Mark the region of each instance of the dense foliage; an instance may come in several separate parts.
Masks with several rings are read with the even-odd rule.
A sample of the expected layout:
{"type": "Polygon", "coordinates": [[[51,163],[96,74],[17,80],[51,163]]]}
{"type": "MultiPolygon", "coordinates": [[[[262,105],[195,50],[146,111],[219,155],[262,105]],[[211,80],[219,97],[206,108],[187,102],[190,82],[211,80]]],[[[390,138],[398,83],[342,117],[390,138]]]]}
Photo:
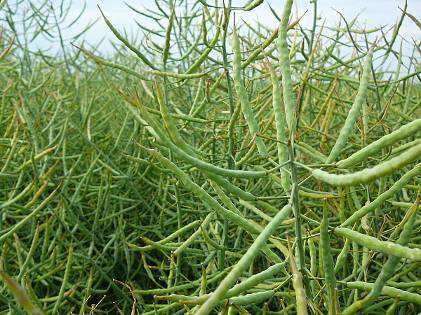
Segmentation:
{"type": "Polygon", "coordinates": [[[419,21],[404,8],[396,25],[373,29],[360,28],[357,18],[347,22],[343,16],[336,27],[328,26],[317,15],[317,0],[310,1],[308,9],[315,14],[312,29],[301,28],[300,18],[291,14],[292,0],[287,0],[270,9],[280,24],[275,30],[233,16],[268,4],[262,0],[236,6],[209,1],[157,0],[152,8],[131,10],[154,24],[154,30],[138,23],[145,36],[132,38],[113,26],[113,16],[102,16],[116,38],[114,54],[105,55],[82,41],[88,26],[69,40],[62,31],[78,22],[66,18],[71,2],[21,1],[0,1],[3,31],[0,40],[0,275],[0,314],[73,314],[217,314],[416,314],[421,311],[420,178],[421,139],[419,42],[401,38],[399,32],[404,18],[420,28],[419,21]],[[39,37],[59,42],[59,53],[33,49],[32,43],[39,37]],[[412,56],[406,56],[408,46],[414,47],[412,56]]]}

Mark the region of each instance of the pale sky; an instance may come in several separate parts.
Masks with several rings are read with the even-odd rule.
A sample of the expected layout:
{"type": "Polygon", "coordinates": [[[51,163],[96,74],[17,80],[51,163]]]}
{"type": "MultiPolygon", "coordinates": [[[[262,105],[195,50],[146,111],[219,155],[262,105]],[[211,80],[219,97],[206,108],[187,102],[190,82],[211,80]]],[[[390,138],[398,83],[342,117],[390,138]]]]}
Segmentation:
{"type": "MultiPolygon", "coordinates": [[[[401,0],[318,0],[318,5],[319,15],[326,19],[328,24],[333,25],[339,20],[339,16],[335,10],[341,12],[349,21],[358,14],[360,26],[367,26],[367,28],[372,28],[385,25],[393,25],[397,20],[401,13],[399,7],[403,8],[405,2],[401,0]]],[[[125,2],[137,8],[151,8],[155,5],[153,0],[88,0],[88,9],[83,19],[78,24],[82,25],[86,22],[100,16],[97,5],[99,5],[114,25],[132,31],[137,27],[134,21],[135,18],[139,22],[144,23],[146,19],[142,20],[143,18],[126,7],[125,2]]],[[[253,21],[257,20],[269,26],[276,26],[276,21],[271,13],[267,4],[268,2],[279,13],[282,11],[283,1],[279,0],[266,0],[265,3],[250,13],[242,13],[240,16],[248,21],[253,21]]],[[[303,19],[301,25],[306,26],[310,26],[312,19],[312,7],[309,0],[296,0],[295,3],[297,12],[304,13],[307,9],[309,10],[303,19]]],[[[412,38],[421,39],[420,31],[410,19],[406,18],[401,28],[401,35],[408,39],[412,38]]],[[[94,40],[105,36],[112,39],[112,33],[110,37],[106,24],[101,20],[97,24],[88,34],[88,40],[94,40]]],[[[420,18],[421,6],[421,0],[408,0],[408,11],[412,14],[420,18]]],[[[234,0],[232,5],[240,5],[246,3],[248,0],[234,0]]],[[[77,7],[77,3],[82,3],[82,0],[75,0],[75,12],[77,7]]],[[[213,4],[213,0],[207,1],[213,4]]]]}
{"type": "MultiPolygon", "coordinates": [[[[90,44],[94,45],[104,38],[100,48],[104,53],[111,50],[110,40],[117,41],[102,19],[97,4],[101,7],[107,17],[119,31],[127,30],[129,34],[137,34],[135,21],[153,29],[149,19],[145,18],[129,9],[124,3],[127,3],[141,11],[146,8],[155,9],[154,0],[87,0],[87,11],[69,32],[65,32],[65,36],[69,38],[76,33],[90,22],[99,17],[99,21],[85,35],[86,41],[90,44]]],[[[357,28],[371,29],[381,26],[386,26],[383,30],[389,30],[397,21],[401,14],[400,8],[405,4],[405,0],[318,0],[318,15],[323,18],[317,22],[320,26],[325,18],[327,26],[336,26],[340,18],[338,11],[342,13],[349,23],[355,16],[359,15],[357,28]]],[[[281,16],[284,0],[265,0],[263,4],[251,12],[236,13],[236,20],[242,19],[250,23],[257,21],[272,28],[276,27],[278,23],[270,11],[268,3],[281,16]]],[[[413,39],[421,41],[421,33],[413,21],[406,17],[399,33],[407,42],[404,46],[404,56],[408,57],[412,53],[413,39]]],[[[310,28],[312,23],[313,7],[309,0],[295,0],[293,12],[295,18],[308,11],[300,22],[301,27],[310,28]]],[[[420,19],[421,15],[421,0],[408,0],[408,12],[420,19]]],[[[72,0],[72,9],[69,19],[78,15],[84,0],[72,0]]],[[[40,41],[36,45],[46,49],[54,49],[53,44],[40,41]]],[[[233,6],[241,6],[249,0],[233,0],[233,6]]],[[[400,40],[397,40],[395,48],[397,48],[400,40]]],[[[210,3],[214,3],[214,0],[206,0],[210,3]]]]}

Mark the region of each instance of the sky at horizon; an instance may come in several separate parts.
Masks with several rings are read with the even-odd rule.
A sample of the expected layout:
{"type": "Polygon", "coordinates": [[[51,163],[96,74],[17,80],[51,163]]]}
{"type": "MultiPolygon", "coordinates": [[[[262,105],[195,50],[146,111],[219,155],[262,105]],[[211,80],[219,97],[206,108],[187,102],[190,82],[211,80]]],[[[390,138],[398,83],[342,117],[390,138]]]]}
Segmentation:
{"type": "MultiPolygon", "coordinates": [[[[400,8],[403,8],[405,1],[399,0],[318,0],[318,15],[322,18],[319,23],[326,18],[326,24],[331,25],[335,24],[341,19],[337,11],[341,12],[348,21],[357,16],[360,27],[374,28],[381,26],[392,26],[398,19],[401,14],[400,8]]],[[[97,6],[99,5],[106,15],[112,22],[115,26],[133,31],[137,27],[135,20],[141,23],[148,23],[147,19],[143,18],[129,9],[124,3],[128,3],[136,8],[151,8],[155,5],[153,0],[89,0],[87,3],[87,10],[80,23],[80,25],[101,17],[100,12],[97,6]]],[[[270,11],[268,3],[280,14],[283,6],[283,1],[277,0],[266,0],[265,3],[249,13],[241,13],[240,17],[248,21],[258,21],[270,27],[274,27],[278,24],[270,11]]],[[[308,10],[301,21],[301,25],[305,27],[310,27],[312,20],[312,6],[309,0],[296,0],[294,11],[295,15],[304,13],[308,10]]],[[[88,32],[87,37],[89,41],[100,40],[103,36],[107,39],[112,39],[112,35],[101,18],[92,29],[88,32]]],[[[421,38],[420,32],[415,25],[410,19],[406,18],[401,28],[400,33],[404,38],[409,39],[413,38],[417,40],[421,38]]],[[[408,11],[420,19],[421,5],[421,0],[408,0],[408,11]]],[[[81,0],[76,0],[73,9],[76,13],[78,8],[84,2],[81,0]]],[[[234,0],[232,4],[237,5],[245,4],[246,0],[240,1],[234,0]]]]}
{"type": "MultiPolygon", "coordinates": [[[[108,28],[101,16],[99,6],[107,17],[119,31],[127,30],[129,34],[138,34],[136,21],[149,27],[154,28],[149,19],[145,18],[129,9],[126,3],[140,10],[155,8],[154,0],[87,0],[86,3],[87,7],[85,12],[71,30],[65,32],[65,36],[69,38],[93,20],[98,19],[95,25],[85,34],[84,38],[88,44],[94,46],[103,39],[100,50],[104,52],[112,51],[110,41],[117,40],[108,28]]],[[[398,20],[402,13],[400,9],[404,7],[406,1],[400,0],[318,0],[318,25],[324,24],[328,26],[335,26],[341,19],[339,12],[349,21],[358,16],[358,23],[355,27],[370,29],[385,26],[384,30],[389,30],[398,20]]],[[[236,20],[244,20],[252,24],[258,21],[271,28],[275,28],[279,24],[269,9],[269,3],[280,16],[285,2],[281,0],[265,0],[263,4],[251,12],[242,12],[236,11],[236,20]]],[[[414,40],[421,41],[421,32],[410,18],[406,17],[400,29],[400,34],[404,41],[404,56],[411,56],[414,40]]],[[[301,27],[311,28],[313,16],[313,7],[309,0],[295,0],[293,11],[294,19],[299,16],[304,15],[300,22],[301,27]]],[[[421,0],[408,0],[408,12],[420,19],[421,7],[421,0]]],[[[70,0],[72,4],[69,20],[77,16],[84,4],[85,0],[70,0]]],[[[46,41],[39,41],[36,45],[44,50],[57,45],[46,41]]],[[[233,6],[242,6],[248,0],[233,0],[233,6]]],[[[206,0],[210,3],[214,3],[214,0],[206,0]]],[[[81,43],[80,38],[76,44],[81,43]]]]}

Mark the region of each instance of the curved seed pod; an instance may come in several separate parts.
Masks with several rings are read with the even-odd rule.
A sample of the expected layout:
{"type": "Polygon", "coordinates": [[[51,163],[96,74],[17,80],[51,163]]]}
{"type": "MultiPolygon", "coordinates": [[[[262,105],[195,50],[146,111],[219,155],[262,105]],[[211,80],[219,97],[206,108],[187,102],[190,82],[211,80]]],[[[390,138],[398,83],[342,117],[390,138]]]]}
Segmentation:
{"type": "Polygon", "coordinates": [[[315,199],[319,199],[330,198],[334,197],[334,195],[330,193],[326,193],[315,191],[313,191],[309,189],[304,189],[306,190],[300,188],[299,192],[299,196],[307,198],[315,199]]]}
{"type": "Polygon", "coordinates": [[[199,43],[201,39],[201,38],[199,35],[196,40],[193,43],[181,57],[176,60],[181,61],[183,61],[189,56],[192,54],[193,50],[196,50],[199,43]]]}
{"type": "Polygon", "coordinates": [[[180,255],[191,243],[195,241],[195,239],[199,237],[202,231],[200,230],[206,227],[209,223],[213,216],[213,213],[209,213],[203,221],[198,229],[186,240],[171,254],[175,257],[176,257],[180,255]]]}
{"type": "MultiPolygon", "coordinates": [[[[161,154],[155,150],[145,148],[146,151],[157,159],[177,176],[183,183],[186,189],[188,189],[201,199],[207,207],[216,211],[220,216],[225,217],[235,224],[241,227],[253,236],[260,233],[264,230],[260,225],[253,221],[249,220],[238,214],[223,207],[202,188],[192,181],[189,176],[161,154]]],[[[266,246],[262,250],[270,259],[279,264],[280,260],[279,257],[266,246]]],[[[283,245],[278,241],[272,238],[271,241],[276,247],[282,251],[283,245]]]]}
{"type": "MultiPolygon", "coordinates": [[[[373,290],[370,292],[369,297],[374,298],[379,296],[382,289],[388,280],[392,277],[397,265],[399,262],[400,258],[395,256],[390,256],[385,263],[382,268],[379,275],[374,283],[373,290]]],[[[408,243],[412,233],[416,217],[417,210],[418,204],[412,210],[409,220],[405,224],[401,233],[396,241],[396,244],[404,246],[408,243]]]]}
{"type": "MultiPolygon", "coordinates": [[[[245,200],[254,200],[257,198],[252,194],[245,191],[229,182],[227,179],[218,175],[213,172],[208,172],[204,171],[207,177],[214,181],[223,187],[228,191],[233,194],[245,200]]],[[[161,140],[171,148],[179,148],[173,144],[171,140],[167,137],[159,125],[145,109],[141,104],[132,104],[135,105],[139,105],[138,108],[141,113],[146,121],[149,125],[147,130],[154,136],[161,140]]],[[[144,124],[143,119],[139,115],[132,107],[128,106],[129,111],[133,114],[135,119],[144,124]]],[[[176,138],[179,143],[185,143],[182,139],[177,139],[178,132],[173,132],[172,136],[176,138]]],[[[171,126],[172,125],[171,121],[167,121],[167,125],[171,126]]],[[[162,117],[168,118],[170,115],[166,116],[165,113],[162,117]]],[[[188,149],[190,147],[186,144],[188,149]]]]}
{"type": "Polygon", "coordinates": [[[343,247],[337,258],[334,270],[336,272],[340,271],[343,266],[345,265],[350,245],[350,240],[348,239],[346,239],[343,247]]]}
{"type": "Polygon", "coordinates": [[[35,162],[41,159],[45,156],[50,154],[54,152],[57,147],[57,145],[56,144],[55,146],[48,148],[39,153],[33,157],[33,158],[26,161],[20,165],[16,172],[20,172],[35,162]]]}
{"type": "Polygon", "coordinates": [[[20,269],[19,273],[17,277],[17,281],[20,282],[25,274],[29,264],[34,255],[36,249],[38,245],[39,236],[40,228],[38,225],[35,230],[31,245],[30,247],[26,258],[20,269]]]}
{"type": "MultiPolygon", "coordinates": [[[[318,259],[317,258],[317,252],[316,247],[314,243],[313,237],[310,236],[308,239],[308,249],[310,257],[310,270],[309,270],[312,277],[316,277],[317,275],[317,267],[318,269],[317,263],[318,259]]],[[[310,291],[313,296],[317,294],[318,290],[317,286],[316,288],[316,283],[312,281],[313,282],[310,282],[310,291]]]]}
{"type": "Polygon", "coordinates": [[[258,233],[259,229],[255,227],[247,220],[243,219],[237,214],[224,208],[202,188],[193,182],[187,174],[181,170],[173,163],[167,159],[158,152],[154,150],[148,150],[149,153],[155,157],[162,163],[172,171],[182,181],[186,188],[192,191],[199,197],[211,208],[218,212],[218,213],[236,221],[241,226],[247,230],[250,230],[254,233],[258,233]],[[232,216],[227,215],[232,213],[232,216]]]}
{"type": "Polygon", "coordinates": [[[391,152],[392,155],[395,155],[402,152],[411,147],[420,143],[421,143],[421,138],[419,138],[415,140],[404,144],[392,149],[391,152]]]}
{"type": "Polygon", "coordinates": [[[287,126],[290,134],[294,132],[295,126],[295,104],[296,102],[294,93],[293,88],[290,65],[288,45],[287,42],[287,34],[289,17],[290,17],[293,0],[286,0],[284,7],[284,14],[281,21],[279,30],[278,43],[278,48],[280,67],[281,72],[282,76],[283,98],[284,102],[287,126]]]}
{"type": "MultiPolygon", "coordinates": [[[[208,32],[206,26],[206,12],[208,12],[204,9],[207,7],[204,7],[202,11],[202,20],[201,25],[202,39],[203,43],[207,44],[207,34],[208,32]]],[[[200,36],[197,37],[200,38],[200,36]]]]}
{"type": "Polygon", "coordinates": [[[319,162],[324,163],[328,157],[323,154],[309,145],[303,142],[297,142],[299,143],[294,143],[294,144],[298,151],[302,152],[306,154],[319,162]]]}
{"type": "MultiPolygon", "coordinates": [[[[242,293],[269,279],[273,278],[274,275],[283,271],[285,272],[285,261],[274,265],[263,271],[250,277],[236,285],[232,289],[228,290],[223,299],[227,299],[239,296],[242,293]]],[[[205,294],[199,297],[185,296],[178,296],[172,295],[166,298],[173,298],[185,304],[203,304],[209,298],[210,294],[205,294]]]]}
{"type": "Polygon", "coordinates": [[[394,92],[398,86],[399,84],[399,78],[402,72],[401,73],[402,59],[402,55],[403,41],[401,40],[399,51],[397,59],[397,67],[391,80],[393,83],[390,84],[387,89],[384,93],[383,95],[384,99],[388,99],[393,97],[394,92]]]}
{"type": "Polygon", "coordinates": [[[196,227],[201,224],[201,221],[200,220],[196,220],[182,227],[178,230],[166,237],[156,242],[157,243],[162,245],[174,239],[183,234],[187,231],[196,227]]]}
{"type": "Polygon", "coordinates": [[[285,261],[274,265],[263,271],[257,274],[253,275],[245,280],[234,286],[232,289],[228,290],[226,297],[230,297],[237,296],[242,293],[252,288],[258,284],[263,282],[266,280],[272,278],[276,274],[280,273],[281,271],[285,271],[284,264],[285,266],[285,261]]]}
{"type": "Polygon", "coordinates": [[[216,27],[216,32],[213,38],[209,44],[208,45],[208,46],[197,59],[190,67],[186,72],[185,74],[191,74],[205,61],[209,54],[211,52],[218,41],[220,35],[221,27],[223,21],[221,17],[221,21],[220,23],[221,24],[216,27]]]}
{"type": "Polygon", "coordinates": [[[40,204],[39,206],[35,208],[32,212],[26,215],[24,219],[21,220],[7,231],[0,236],[0,244],[2,244],[4,240],[17,231],[40,212],[41,210],[47,206],[49,202],[50,202],[61,187],[59,185],[55,190],[50,193],[40,204]]]}
{"type": "MultiPolygon", "coordinates": [[[[273,100],[272,102],[275,115],[275,125],[276,129],[278,160],[279,165],[282,165],[288,161],[289,159],[287,147],[284,144],[288,142],[287,136],[285,131],[286,123],[284,111],[282,104],[282,94],[280,88],[279,82],[275,71],[270,63],[268,63],[272,84],[273,89],[272,90],[273,95],[272,96],[273,100]]],[[[281,174],[281,184],[285,191],[290,191],[290,178],[288,172],[281,168],[280,172],[281,174]]]]}
{"type": "Polygon", "coordinates": [[[244,116],[249,128],[251,136],[255,139],[256,145],[261,156],[267,156],[268,152],[266,147],[262,139],[258,136],[259,128],[258,123],[251,107],[245,87],[241,73],[241,58],[240,43],[236,29],[234,28],[232,38],[232,46],[234,54],[233,59],[233,77],[235,89],[240,100],[241,108],[244,116]]]}
{"type": "Polygon", "coordinates": [[[151,68],[155,70],[157,70],[157,69],[146,57],[146,56],[142,54],[139,50],[129,43],[129,41],[121,35],[118,31],[105,16],[103,12],[99,6],[98,7],[103,17],[105,22],[110,29],[119,40],[128,48],[133,52],[147,65],[151,68]]]}
{"type": "MultiPolygon", "coordinates": [[[[217,78],[211,86],[209,90],[208,96],[209,95],[211,95],[215,93],[215,92],[220,86],[222,80],[225,76],[225,74],[223,71],[217,78]]],[[[202,100],[202,101],[193,111],[191,115],[191,117],[194,117],[198,115],[203,109],[207,103],[207,97],[202,100]]]]}
{"type": "Polygon", "coordinates": [[[396,314],[397,306],[398,308],[399,301],[397,298],[394,303],[391,305],[390,306],[387,310],[385,314],[386,315],[392,315],[396,314]]]}
{"type": "MultiPolygon", "coordinates": [[[[259,45],[252,49],[253,51],[247,59],[243,62],[241,66],[243,69],[256,60],[261,58],[263,54],[262,52],[274,41],[276,40],[279,34],[279,28],[278,28],[273,31],[271,35],[259,45]]],[[[300,21],[304,14],[302,16],[298,18],[290,24],[288,26],[288,30],[293,29],[300,21]]]]}
{"type": "Polygon", "coordinates": [[[166,68],[166,64],[169,56],[170,46],[171,35],[174,19],[175,13],[175,9],[173,6],[169,19],[167,29],[166,28],[165,43],[163,53],[162,62],[163,60],[164,69],[166,68]]]}
{"type": "Polygon", "coordinates": [[[307,301],[306,292],[303,283],[303,278],[301,273],[297,267],[294,256],[290,253],[290,262],[292,273],[292,281],[295,293],[296,299],[296,307],[297,315],[306,315],[308,314],[307,307],[307,301]]]}
{"type": "Polygon", "coordinates": [[[245,5],[244,5],[243,9],[246,11],[250,11],[262,4],[265,1],[263,0],[251,0],[245,5]]]}
{"type": "Polygon", "coordinates": [[[242,189],[233,184],[229,181],[223,177],[210,172],[205,172],[205,174],[208,178],[212,180],[232,194],[236,196],[245,200],[246,200],[250,201],[258,199],[252,193],[245,191],[242,189]]]}
{"type": "MultiPolygon", "coordinates": [[[[83,48],[79,48],[83,53],[92,59],[98,64],[101,64],[105,66],[113,68],[118,69],[126,73],[134,76],[144,81],[150,81],[151,79],[144,76],[140,74],[132,69],[125,66],[110,62],[106,60],[91,53],[83,48]]],[[[163,77],[170,77],[180,79],[191,79],[198,78],[202,77],[206,75],[206,73],[189,73],[191,74],[181,73],[169,72],[157,70],[140,70],[145,74],[163,77]]]]}
{"type": "Polygon", "coordinates": [[[258,304],[263,302],[271,298],[275,294],[275,290],[268,290],[266,291],[247,294],[243,296],[233,297],[228,301],[234,305],[245,305],[258,304]]]}
{"type": "Polygon", "coordinates": [[[62,282],[58,296],[56,302],[52,311],[52,314],[57,314],[58,311],[61,303],[64,296],[65,290],[70,274],[73,261],[73,251],[74,253],[73,247],[70,247],[68,253],[66,266],[62,282]]]}
{"type": "Polygon", "coordinates": [[[421,144],[418,144],[400,155],[373,167],[373,168],[366,169],[350,174],[332,174],[322,170],[316,169],[312,171],[312,175],[317,179],[334,186],[353,186],[362,183],[368,183],[373,181],[378,178],[391,174],[395,170],[399,169],[421,157],[421,144]]]}
{"type": "Polygon", "coordinates": [[[194,99],[193,98],[193,103],[190,109],[188,115],[191,116],[195,109],[202,91],[203,91],[203,87],[204,79],[202,78],[198,81],[197,88],[194,99]]]}
{"type": "Polygon", "coordinates": [[[388,241],[381,241],[376,238],[363,234],[347,228],[336,228],[333,232],[339,235],[350,239],[355,242],[372,250],[377,251],[391,255],[416,261],[421,261],[421,249],[415,248],[411,248],[407,247],[388,241]]]}
{"type": "Polygon", "coordinates": [[[398,37],[399,31],[402,25],[408,6],[408,1],[405,1],[405,5],[402,11],[402,14],[398,22],[394,27],[392,37],[388,42],[387,47],[388,45],[388,47],[385,53],[381,62],[382,65],[386,60],[392,50],[396,39],[398,37]]]}
{"type": "MultiPolygon", "coordinates": [[[[417,303],[415,304],[421,305],[421,295],[402,290],[388,286],[384,286],[381,293],[382,295],[386,295],[395,298],[397,298],[403,301],[407,301],[413,303],[417,303]]],[[[371,291],[374,286],[374,284],[360,281],[357,281],[353,282],[347,282],[346,285],[350,288],[362,290],[367,291],[371,291]]]]}
{"type": "Polygon", "coordinates": [[[421,174],[421,164],[417,164],[415,167],[404,175],[389,188],[389,190],[385,191],[374,200],[357,211],[350,217],[341,224],[341,227],[351,225],[355,223],[356,221],[377,208],[388,199],[391,197],[412,179],[416,176],[421,174]]]}
{"type": "Polygon", "coordinates": [[[6,274],[0,268],[0,277],[6,285],[7,287],[15,298],[17,302],[28,314],[35,315],[43,315],[44,313],[36,304],[32,302],[30,297],[26,290],[21,286],[13,279],[6,274]]]}
{"type": "Polygon", "coordinates": [[[159,84],[155,80],[154,86],[157,98],[162,119],[164,123],[164,127],[173,142],[179,147],[187,153],[195,157],[196,153],[194,150],[182,137],[176,124],[175,120],[171,118],[170,112],[166,104],[159,84]]]}
{"type": "Polygon", "coordinates": [[[358,118],[360,114],[363,103],[366,99],[371,68],[373,52],[373,48],[371,48],[367,55],[362,75],[357,94],[346,119],[344,125],[340,131],[339,135],[325,163],[332,163],[339,155],[341,151],[344,147],[351,132],[355,122],[358,118]]]}
{"type": "MultiPolygon", "coordinates": [[[[151,289],[147,290],[139,290],[139,289],[132,291],[135,293],[139,295],[155,295],[171,293],[176,291],[190,289],[198,285],[200,285],[201,281],[201,279],[197,280],[195,280],[184,284],[178,285],[168,288],[151,289]]],[[[207,279],[207,285],[212,284],[219,281],[220,280],[226,275],[228,271],[226,270],[222,270],[224,271],[218,272],[218,271],[207,279]]]]}
{"type": "Polygon", "coordinates": [[[356,164],[362,161],[374,153],[386,147],[391,145],[396,142],[412,135],[416,135],[421,129],[421,118],[413,121],[403,126],[389,134],[384,136],[357,152],[353,154],[347,158],[336,163],[337,166],[341,168],[347,168],[356,164]]]}
{"type": "Polygon", "coordinates": [[[261,56],[261,54],[264,50],[267,47],[278,37],[278,33],[279,31],[277,28],[271,35],[270,37],[269,37],[255,49],[253,49],[253,51],[247,59],[243,62],[242,62],[241,66],[244,70],[248,65],[261,56]]]}
{"type": "Polygon", "coordinates": [[[288,203],[281,211],[280,210],[270,223],[266,226],[246,252],[229,273],[210,296],[208,300],[204,303],[196,313],[198,315],[208,315],[213,309],[223,298],[229,289],[237,280],[241,275],[244,270],[246,270],[259,251],[265,244],[268,239],[275,231],[280,223],[290,214],[292,209],[288,203]]]}
{"type": "MultiPolygon", "coordinates": [[[[355,314],[358,311],[362,309],[381,295],[382,290],[388,280],[392,277],[397,265],[400,261],[400,257],[394,256],[390,256],[386,262],[383,266],[380,273],[375,282],[372,289],[368,295],[364,299],[356,301],[344,310],[342,314],[345,315],[355,314]]],[[[412,208],[412,212],[409,219],[406,223],[396,243],[396,244],[401,245],[406,245],[410,238],[415,220],[416,216],[417,205],[412,208]]]]}
{"type": "Polygon", "coordinates": [[[212,181],[210,181],[210,184],[217,194],[220,200],[227,209],[239,215],[241,215],[241,213],[239,209],[233,204],[231,200],[216,183],[212,181]]]}
{"type": "MultiPolygon", "coordinates": [[[[10,54],[14,45],[14,39],[13,37],[10,41],[10,42],[7,47],[3,49],[4,50],[0,52],[0,61],[10,54]]],[[[0,9],[3,4],[7,2],[5,0],[4,3],[0,2],[0,9]]]]}
{"type": "Polygon", "coordinates": [[[12,198],[6,201],[2,201],[2,202],[0,205],[0,210],[5,208],[15,203],[25,196],[30,192],[31,192],[33,188],[35,183],[33,182],[32,182],[24,188],[21,192],[12,198]]]}
{"type": "Polygon", "coordinates": [[[323,219],[321,223],[320,230],[320,245],[322,249],[323,269],[326,282],[328,297],[327,303],[328,305],[328,314],[337,314],[339,309],[338,301],[336,291],[337,293],[336,284],[335,269],[333,259],[330,248],[330,240],[328,228],[327,202],[325,199],[323,209],[323,219]]]}
{"type": "MultiPolygon", "coordinates": [[[[254,171],[234,170],[224,169],[214,165],[201,160],[195,157],[190,155],[183,150],[176,146],[164,133],[160,128],[158,122],[155,121],[144,107],[141,105],[137,107],[142,116],[145,121],[147,121],[159,137],[169,149],[175,153],[178,157],[195,166],[199,168],[206,171],[212,172],[219,175],[225,176],[245,178],[250,177],[257,177],[264,176],[269,173],[265,171],[254,171]]],[[[139,116],[133,108],[129,107],[129,109],[135,116],[139,116]]]]}
{"type": "Polygon", "coordinates": [[[213,172],[219,175],[223,176],[243,178],[254,178],[266,176],[270,171],[254,171],[236,170],[224,169],[196,158],[189,155],[182,150],[178,148],[174,145],[170,145],[170,149],[173,151],[181,158],[202,170],[213,172]]]}
{"type": "Polygon", "coordinates": [[[164,77],[170,77],[178,79],[190,79],[199,78],[204,76],[208,73],[201,72],[203,73],[182,73],[170,72],[155,70],[143,70],[144,73],[147,74],[164,77]]]}

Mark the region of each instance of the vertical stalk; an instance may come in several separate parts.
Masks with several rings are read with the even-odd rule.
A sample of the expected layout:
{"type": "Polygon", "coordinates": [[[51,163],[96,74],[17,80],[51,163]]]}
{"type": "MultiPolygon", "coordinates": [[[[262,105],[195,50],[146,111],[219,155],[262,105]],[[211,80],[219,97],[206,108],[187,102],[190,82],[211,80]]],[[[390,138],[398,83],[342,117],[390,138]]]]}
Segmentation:
{"type": "MultiPolygon", "coordinates": [[[[227,82],[230,118],[233,118],[235,108],[233,95],[232,90],[232,85],[228,67],[227,48],[226,50],[227,32],[231,10],[231,0],[228,0],[229,2],[227,7],[224,7],[224,19],[223,28],[222,49],[222,53],[224,70],[227,82]]],[[[235,167],[234,158],[234,131],[231,127],[228,132],[228,145],[227,160],[228,166],[231,170],[235,167]]]]}
{"type": "MultiPolygon", "coordinates": [[[[231,0],[228,0],[228,4],[227,8],[224,4],[224,18],[223,27],[222,50],[222,54],[224,70],[227,82],[227,86],[229,103],[229,107],[230,119],[232,119],[234,115],[234,100],[232,90],[232,85],[228,65],[227,51],[226,47],[227,37],[227,33],[229,22],[231,10],[231,0]]],[[[223,249],[219,253],[219,263],[218,265],[220,270],[223,270],[225,263],[225,249],[227,245],[228,221],[225,217],[222,223],[223,223],[222,238],[222,245],[223,249]]],[[[228,144],[227,161],[229,169],[235,169],[234,156],[234,128],[229,128],[228,133],[228,144]]]]}
{"type": "Polygon", "coordinates": [[[303,273],[304,280],[306,281],[304,247],[301,229],[301,220],[298,190],[298,180],[295,162],[295,154],[294,150],[295,132],[296,121],[295,117],[296,103],[292,80],[287,39],[288,23],[292,8],[293,0],[287,0],[285,3],[283,15],[280,25],[278,41],[278,47],[280,68],[282,76],[283,98],[285,110],[286,121],[289,132],[289,139],[288,146],[290,165],[292,187],[290,192],[291,196],[292,206],[295,218],[295,233],[298,249],[298,265],[299,271],[303,273]]]}

